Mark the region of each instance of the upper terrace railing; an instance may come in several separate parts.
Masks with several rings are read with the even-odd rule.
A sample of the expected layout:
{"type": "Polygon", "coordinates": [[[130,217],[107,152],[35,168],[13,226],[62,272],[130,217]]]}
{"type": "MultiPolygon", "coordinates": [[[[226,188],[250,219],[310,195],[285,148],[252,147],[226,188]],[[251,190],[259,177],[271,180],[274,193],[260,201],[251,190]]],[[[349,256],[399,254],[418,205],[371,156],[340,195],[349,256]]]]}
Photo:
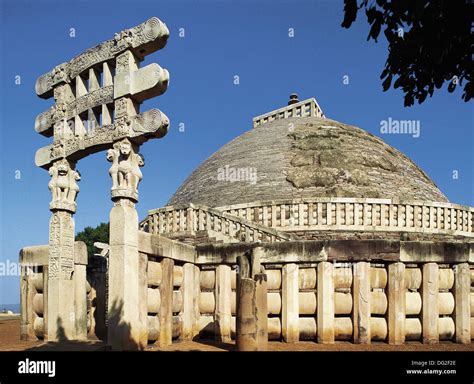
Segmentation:
{"type": "Polygon", "coordinates": [[[266,242],[284,241],[292,239],[292,235],[279,232],[278,230],[262,226],[256,223],[249,222],[245,219],[229,215],[218,210],[201,205],[188,204],[190,205],[177,207],[171,206],[166,207],[149,211],[148,217],[139,224],[140,229],[147,232],[155,234],[192,234],[198,231],[211,231],[244,242],[255,242],[259,241],[266,242]]]}
{"type": "Polygon", "coordinates": [[[458,235],[474,237],[474,208],[448,203],[409,202],[384,199],[332,198],[314,198],[312,199],[260,202],[227,206],[216,208],[221,211],[261,225],[286,231],[333,230],[381,231],[435,233],[458,235]]]}
{"type": "Polygon", "coordinates": [[[253,118],[253,126],[254,128],[268,122],[280,119],[295,117],[325,117],[322,110],[317,102],[314,98],[310,98],[300,102],[292,104],[287,106],[264,114],[253,118]]]}
{"type": "Polygon", "coordinates": [[[199,205],[191,205],[183,207],[170,206],[150,211],[148,217],[140,224],[140,228],[152,233],[164,234],[205,230],[212,230],[245,241],[279,241],[291,239],[283,231],[311,231],[316,230],[347,231],[412,232],[455,235],[474,237],[474,208],[448,203],[404,202],[387,199],[326,198],[314,198],[312,199],[259,202],[220,207],[214,209],[199,205]]]}

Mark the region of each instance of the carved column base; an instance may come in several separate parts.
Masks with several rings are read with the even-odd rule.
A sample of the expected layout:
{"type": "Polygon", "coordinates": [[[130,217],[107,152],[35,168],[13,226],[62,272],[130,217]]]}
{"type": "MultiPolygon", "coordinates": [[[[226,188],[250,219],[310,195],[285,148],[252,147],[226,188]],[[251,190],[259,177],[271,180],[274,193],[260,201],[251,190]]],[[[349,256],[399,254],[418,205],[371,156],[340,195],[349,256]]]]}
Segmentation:
{"type": "Polygon", "coordinates": [[[53,211],[57,210],[61,210],[66,211],[71,213],[75,213],[77,208],[77,204],[75,202],[55,201],[51,201],[49,205],[49,209],[53,211]]]}
{"type": "Polygon", "coordinates": [[[136,202],[137,204],[139,195],[138,192],[133,192],[135,191],[125,188],[119,188],[115,189],[111,189],[111,196],[113,201],[116,201],[123,198],[132,200],[135,204],[136,202]]]}

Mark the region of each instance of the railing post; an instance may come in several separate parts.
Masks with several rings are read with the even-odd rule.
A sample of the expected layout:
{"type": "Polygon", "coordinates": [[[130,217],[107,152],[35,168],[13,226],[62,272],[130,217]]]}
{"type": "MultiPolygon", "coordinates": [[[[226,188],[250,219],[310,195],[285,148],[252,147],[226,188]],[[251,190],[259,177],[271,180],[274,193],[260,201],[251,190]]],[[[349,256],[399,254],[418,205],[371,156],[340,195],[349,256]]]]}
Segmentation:
{"type": "Polygon", "coordinates": [[[216,269],[216,275],[215,298],[216,302],[215,311],[215,334],[218,341],[227,343],[231,341],[231,268],[227,265],[219,265],[216,269]]]}
{"type": "Polygon", "coordinates": [[[454,269],[455,277],[455,289],[454,293],[455,299],[455,338],[457,343],[467,344],[471,344],[471,309],[470,305],[471,301],[470,296],[471,279],[469,266],[468,262],[455,265],[455,271],[454,269]]]}
{"type": "Polygon", "coordinates": [[[161,303],[159,311],[159,321],[160,325],[159,338],[159,344],[161,348],[170,345],[172,342],[172,330],[173,286],[173,277],[174,259],[165,258],[161,261],[162,273],[162,277],[160,287],[160,291],[161,303]]]}
{"type": "Polygon", "coordinates": [[[422,321],[423,343],[431,344],[439,342],[439,306],[438,302],[439,298],[439,268],[437,263],[427,263],[423,265],[422,274],[422,321]]]}
{"type": "Polygon", "coordinates": [[[333,344],[335,339],[334,324],[334,298],[335,294],[334,285],[334,274],[333,265],[329,262],[319,262],[317,270],[317,339],[319,343],[328,344],[333,344]]]}
{"type": "Polygon", "coordinates": [[[299,280],[298,265],[293,263],[283,265],[282,272],[282,335],[285,342],[290,343],[299,342],[299,280]]]}
{"type": "Polygon", "coordinates": [[[405,340],[406,304],[405,266],[406,264],[399,262],[389,264],[388,269],[388,340],[389,344],[403,344],[405,340]]]}

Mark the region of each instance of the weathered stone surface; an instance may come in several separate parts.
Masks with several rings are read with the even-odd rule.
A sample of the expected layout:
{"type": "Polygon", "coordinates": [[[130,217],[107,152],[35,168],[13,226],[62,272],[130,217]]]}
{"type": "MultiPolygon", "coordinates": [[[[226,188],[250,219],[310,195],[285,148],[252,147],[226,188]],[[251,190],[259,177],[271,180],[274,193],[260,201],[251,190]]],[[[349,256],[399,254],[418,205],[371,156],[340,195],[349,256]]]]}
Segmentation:
{"type": "Polygon", "coordinates": [[[438,242],[428,241],[409,241],[411,242],[400,241],[400,261],[407,262],[439,262],[458,263],[467,262],[469,257],[469,243],[438,242]]]}
{"type": "Polygon", "coordinates": [[[387,275],[387,270],[383,267],[384,268],[376,267],[371,267],[370,270],[370,287],[372,288],[383,289],[386,287],[388,278],[387,275]]]}
{"type": "Polygon", "coordinates": [[[200,295],[199,302],[200,312],[204,314],[214,314],[216,301],[215,300],[215,293],[213,292],[201,292],[200,295]]]}
{"type": "Polygon", "coordinates": [[[86,275],[86,265],[82,265],[76,264],[74,272],[74,281],[75,285],[74,290],[75,324],[75,340],[87,340],[87,301],[86,286],[87,282],[86,275]]]}
{"type": "Polygon", "coordinates": [[[147,281],[147,269],[148,259],[147,255],[143,253],[139,253],[138,268],[138,286],[139,301],[138,312],[139,310],[138,320],[140,332],[139,335],[139,349],[142,350],[146,348],[148,341],[148,325],[147,321],[148,313],[148,293],[149,291],[147,281]]]}
{"type": "MultiPolygon", "coordinates": [[[[316,315],[317,303],[317,294],[314,292],[299,292],[299,315],[316,315]]],[[[352,301],[350,304],[352,308],[352,301]]],[[[350,308],[349,311],[350,313],[350,308]]]]}
{"type": "Polygon", "coordinates": [[[452,317],[440,317],[438,320],[439,339],[442,340],[452,340],[455,334],[455,324],[452,317]]]}
{"type": "Polygon", "coordinates": [[[405,271],[405,283],[406,289],[413,290],[419,290],[421,286],[422,278],[422,273],[421,268],[406,268],[405,271]]]}
{"type": "Polygon", "coordinates": [[[371,340],[381,341],[385,341],[386,338],[388,333],[387,328],[387,322],[385,318],[379,317],[371,317],[370,320],[371,340]]]}
{"type": "Polygon", "coordinates": [[[241,135],[224,146],[198,167],[176,192],[167,204],[172,205],[183,203],[200,203],[215,207],[262,200],[314,197],[374,197],[443,202],[448,201],[427,175],[402,153],[386,144],[380,139],[358,128],[327,119],[312,117],[299,117],[272,121],[261,125],[241,135]],[[218,180],[218,169],[227,166],[237,169],[255,169],[257,182],[253,184],[245,181],[229,182],[218,180]]]}
{"type": "Polygon", "coordinates": [[[353,308],[354,339],[354,343],[367,344],[371,342],[371,295],[370,272],[370,263],[364,262],[359,262],[354,265],[353,299],[354,303],[353,308]]]}
{"type": "MultiPolygon", "coordinates": [[[[333,336],[335,340],[351,340],[353,333],[353,326],[351,317],[335,317],[333,320],[333,332],[334,336],[333,336]]],[[[318,341],[327,344],[331,344],[335,341],[326,341],[328,342],[321,341],[318,337],[318,341]]],[[[319,327],[319,322],[318,324],[318,335],[321,333],[321,329],[319,327]]]]}
{"type": "Polygon", "coordinates": [[[186,263],[183,267],[183,282],[181,289],[183,300],[183,306],[181,314],[183,318],[182,330],[180,338],[183,340],[192,340],[193,336],[193,331],[195,324],[197,320],[195,317],[195,310],[194,306],[200,302],[194,299],[195,285],[194,281],[195,277],[195,269],[194,265],[190,263],[186,263]]]}
{"type": "Polygon", "coordinates": [[[298,326],[299,311],[298,264],[289,263],[284,265],[282,271],[282,336],[287,343],[299,342],[299,324],[298,326]]]}
{"type": "Polygon", "coordinates": [[[109,266],[108,331],[108,341],[111,345],[113,350],[137,350],[141,348],[140,340],[142,331],[142,324],[140,316],[139,262],[138,239],[138,216],[134,207],[124,204],[113,207],[110,213],[110,235],[109,266]]]}
{"type": "Polygon", "coordinates": [[[171,240],[163,236],[147,233],[142,231],[138,231],[139,251],[147,254],[170,258],[178,261],[189,262],[195,262],[196,251],[195,248],[187,244],[180,242],[171,240]]]}
{"type": "Polygon", "coordinates": [[[329,242],[328,253],[328,260],[346,261],[359,260],[392,260],[394,261],[399,259],[400,246],[400,242],[396,241],[376,240],[345,240],[329,242]]]}
{"type": "Polygon", "coordinates": [[[172,343],[173,331],[173,272],[174,260],[165,257],[161,262],[163,275],[160,287],[161,304],[159,314],[159,325],[160,329],[158,341],[161,348],[169,345],[172,343]]]}
{"type": "Polygon", "coordinates": [[[298,321],[299,331],[299,339],[302,341],[313,341],[313,343],[316,338],[317,332],[317,326],[316,319],[313,317],[299,317],[298,321]]]}
{"type": "Polygon", "coordinates": [[[442,290],[450,290],[453,288],[454,284],[455,277],[454,270],[450,268],[444,268],[439,270],[439,289],[442,290]]]}
{"type": "Polygon", "coordinates": [[[31,266],[23,265],[22,267],[20,285],[20,302],[21,306],[20,321],[20,334],[21,340],[36,340],[37,338],[34,331],[33,326],[35,318],[35,312],[33,302],[37,293],[34,282],[40,278],[39,273],[35,273],[31,266]]]}
{"type": "Polygon", "coordinates": [[[267,286],[269,290],[277,290],[281,288],[282,275],[280,269],[270,269],[272,270],[267,269],[266,271],[267,279],[267,286]]]}
{"type": "MultiPolygon", "coordinates": [[[[400,261],[400,247],[403,242],[391,240],[349,240],[307,241],[297,240],[284,242],[266,243],[263,247],[261,261],[267,263],[278,261],[283,262],[315,262],[327,260],[334,261],[400,261]]],[[[196,263],[235,263],[237,257],[251,248],[257,247],[258,244],[235,243],[237,244],[209,244],[196,246],[196,263]]],[[[419,249],[423,249],[423,243],[413,242],[410,261],[417,260],[421,262],[425,258],[419,249]]],[[[452,244],[452,247],[446,243],[446,248],[456,250],[458,245],[461,251],[466,248],[463,244],[452,244]]],[[[445,261],[451,261],[450,257],[445,261]]]]}
{"type": "MultiPolygon", "coordinates": [[[[24,265],[39,266],[48,266],[49,249],[49,245],[38,245],[36,246],[31,246],[25,247],[21,249],[19,254],[20,264],[24,265]]],[[[77,264],[87,265],[87,253],[86,244],[81,241],[74,241],[74,263],[77,264]]]]}
{"type": "Polygon", "coordinates": [[[422,296],[423,300],[422,307],[422,319],[423,343],[431,344],[439,342],[439,278],[438,274],[439,270],[438,264],[434,263],[425,263],[422,270],[423,275],[422,286],[422,296]]]}
{"type": "Polygon", "coordinates": [[[250,278],[241,278],[239,281],[239,290],[237,310],[236,325],[236,346],[238,351],[258,351],[257,330],[257,309],[255,299],[256,282],[250,278]]]}
{"type": "MultiPolygon", "coordinates": [[[[317,312],[317,339],[319,343],[328,344],[334,344],[336,332],[336,326],[334,314],[334,269],[332,264],[328,262],[322,262],[318,264],[317,285],[317,299],[318,303],[317,312]]],[[[351,326],[351,330],[350,335],[352,335],[352,323],[351,326]]]]}
{"type": "Polygon", "coordinates": [[[159,311],[161,305],[161,301],[160,290],[156,288],[148,288],[147,291],[147,313],[157,314],[159,311]]]}
{"type": "Polygon", "coordinates": [[[44,312],[44,299],[43,294],[39,293],[38,293],[34,295],[33,299],[32,306],[36,314],[43,316],[44,312]]]}
{"type": "Polygon", "coordinates": [[[107,309],[107,267],[108,261],[105,257],[98,255],[93,255],[90,259],[87,270],[87,284],[90,285],[91,289],[88,293],[87,298],[88,305],[90,309],[88,313],[88,319],[89,323],[88,328],[88,333],[89,337],[96,338],[105,341],[107,340],[107,329],[106,325],[107,309]]]}
{"type": "Polygon", "coordinates": [[[260,351],[266,351],[268,342],[268,297],[267,278],[265,273],[259,273],[254,276],[254,280],[256,281],[255,294],[256,317],[257,327],[257,349],[260,351]]]}
{"type": "Polygon", "coordinates": [[[409,341],[414,340],[419,340],[421,339],[422,331],[422,324],[419,318],[406,318],[405,321],[405,340],[409,341]]]}
{"type": "Polygon", "coordinates": [[[268,339],[271,340],[280,340],[281,338],[281,321],[279,317],[269,317],[268,320],[268,339]]]}
{"type": "Polygon", "coordinates": [[[420,293],[418,292],[406,292],[405,296],[406,298],[406,315],[418,315],[421,313],[422,303],[422,298],[420,293]]]}
{"type": "Polygon", "coordinates": [[[203,289],[213,290],[215,286],[215,270],[202,270],[200,273],[200,287],[203,289]]]}
{"type": "MultiPolygon", "coordinates": [[[[391,344],[402,344],[405,342],[406,310],[406,296],[405,265],[402,263],[398,262],[389,264],[388,269],[388,342],[391,344]]],[[[420,309],[421,307],[421,299],[420,301],[420,309]]]]}
{"type": "Polygon", "coordinates": [[[305,289],[316,289],[317,272],[316,268],[300,268],[299,271],[299,288],[300,290],[305,289]]]}
{"type": "Polygon", "coordinates": [[[470,289],[471,285],[470,276],[469,264],[465,263],[457,264],[454,271],[455,277],[455,286],[454,290],[455,302],[455,328],[456,332],[455,337],[457,343],[469,344],[471,341],[471,306],[472,294],[470,294],[470,289]]]}
{"type": "Polygon", "coordinates": [[[370,295],[371,296],[370,301],[371,305],[370,306],[370,310],[372,315],[385,315],[387,311],[388,305],[388,300],[387,295],[382,291],[378,290],[376,291],[372,291],[370,295]]]}
{"type": "Polygon", "coordinates": [[[173,286],[178,288],[182,286],[184,277],[184,267],[180,265],[175,265],[173,269],[173,286]]]}
{"type": "Polygon", "coordinates": [[[194,268],[194,276],[193,299],[193,337],[197,336],[200,330],[199,327],[201,314],[200,311],[200,295],[201,291],[200,282],[200,271],[199,267],[195,265],[194,268]]]}
{"type": "Polygon", "coordinates": [[[281,293],[277,292],[269,292],[268,295],[267,299],[268,303],[268,313],[271,315],[278,315],[281,313],[282,303],[282,298],[281,293]]]}
{"type": "MultiPolygon", "coordinates": [[[[352,313],[353,311],[353,301],[352,297],[354,296],[349,292],[335,292],[334,295],[334,311],[335,315],[348,315],[352,313]]],[[[354,284],[354,289],[356,285],[357,284],[354,284]]],[[[354,299],[354,303],[355,305],[355,301],[354,299]]]]}
{"type": "MultiPolygon", "coordinates": [[[[147,266],[147,284],[150,286],[156,287],[160,285],[162,278],[162,268],[160,263],[158,262],[149,260],[147,266]]],[[[139,246],[139,250],[142,251],[142,247],[139,246]]],[[[139,232],[139,245],[140,243],[140,234],[139,232]]]]}
{"type": "Polygon", "coordinates": [[[219,265],[216,269],[216,288],[215,292],[216,300],[215,317],[216,335],[216,339],[222,342],[230,342],[231,338],[231,331],[230,327],[231,317],[231,268],[227,265],[219,265]]]}

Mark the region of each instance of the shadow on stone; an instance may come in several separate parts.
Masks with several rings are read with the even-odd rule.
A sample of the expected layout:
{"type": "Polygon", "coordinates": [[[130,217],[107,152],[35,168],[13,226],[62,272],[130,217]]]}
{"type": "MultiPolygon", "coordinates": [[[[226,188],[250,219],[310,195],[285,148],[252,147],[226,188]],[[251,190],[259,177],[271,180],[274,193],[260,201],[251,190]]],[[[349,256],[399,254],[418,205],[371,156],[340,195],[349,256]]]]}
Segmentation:
{"type": "Polygon", "coordinates": [[[111,346],[112,350],[122,350],[133,351],[140,350],[140,346],[137,340],[132,337],[130,324],[124,320],[123,300],[117,301],[116,299],[112,304],[108,314],[108,344],[111,346]]]}
{"type": "Polygon", "coordinates": [[[57,331],[56,333],[58,341],[56,342],[45,342],[44,344],[27,349],[27,351],[93,351],[106,350],[108,349],[105,343],[96,341],[82,341],[72,340],[68,339],[63,326],[63,322],[60,316],[57,319],[57,331]]]}
{"type": "Polygon", "coordinates": [[[56,335],[59,343],[65,342],[69,340],[66,335],[63,325],[63,322],[60,316],[57,319],[57,330],[56,335]]]}
{"type": "MultiPolygon", "coordinates": [[[[208,339],[196,337],[193,340],[193,341],[200,344],[205,345],[216,347],[222,349],[226,351],[236,351],[235,344],[222,342],[211,339],[208,339]]],[[[196,349],[196,351],[201,351],[198,349],[196,349]]]]}

